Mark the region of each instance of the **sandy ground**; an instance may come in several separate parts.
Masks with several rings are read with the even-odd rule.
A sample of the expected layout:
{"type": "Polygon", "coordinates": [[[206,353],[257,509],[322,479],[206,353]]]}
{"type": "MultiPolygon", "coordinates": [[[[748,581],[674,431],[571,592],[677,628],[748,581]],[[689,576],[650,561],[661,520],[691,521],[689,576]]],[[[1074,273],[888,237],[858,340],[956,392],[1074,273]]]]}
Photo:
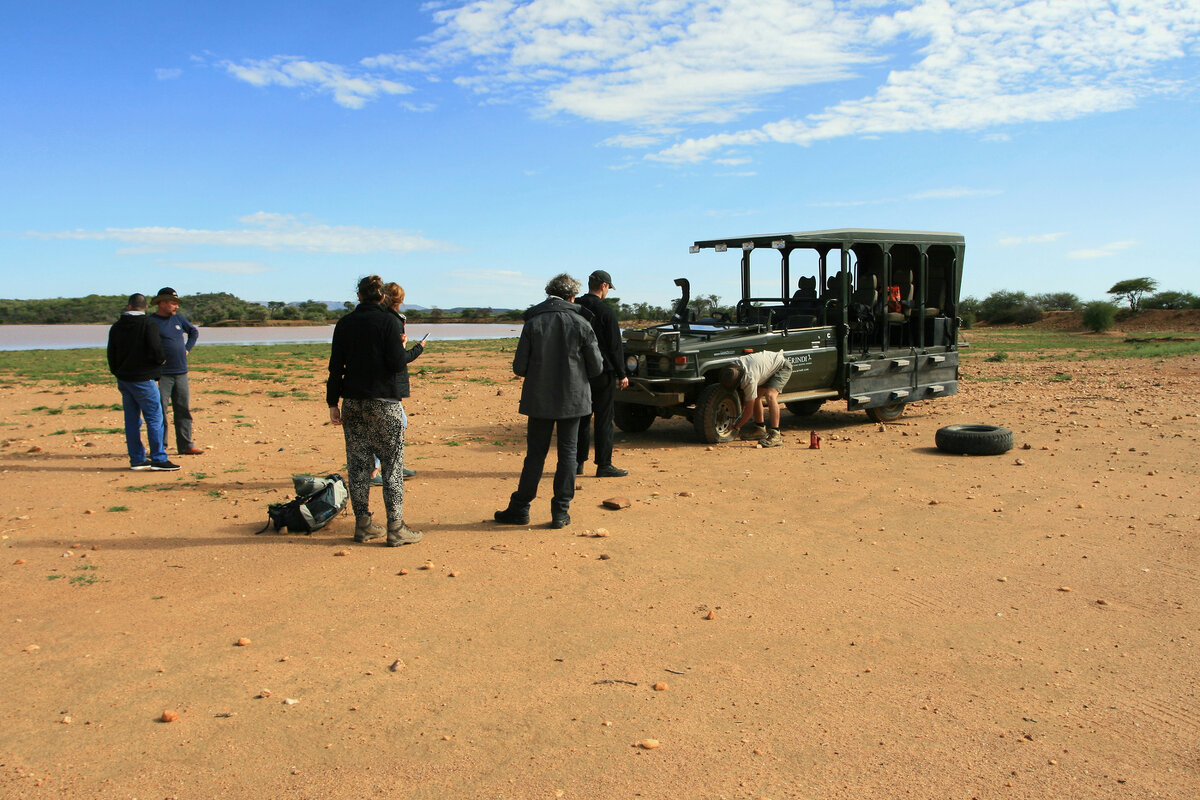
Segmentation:
{"type": "Polygon", "coordinates": [[[831,405],[808,421],[785,414],[785,447],[696,444],[686,420],[659,421],[643,435],[618,434],[616,464],[631,470],[627,479],[580,478],[571,529],[549,530],[549,496],[538,497],[531,528],[500,527],[489,520],[516,485],[525,433],[507,353],[492,350],[422,360],[443,370],[414,380],[408,458],[421,475],[407,483],[406,519],[426,540],[398,549],[353,544],[348,513],[312,537],[256,532],[269,504],[290,496],[290,473],[342,470],[342,432],[326,423],[319,364],[300,365],[309,400],[269,396],[260,382],[212,371],[192,374],[197,442],[209,450],[176,473],[128,472],[120,434],[70,434],[81,427],[121,427],[121,412],[80,407],[120,402],[115,386],[7,388],[0,397],[2,486],[0,796],[30,798],[1195,798],[1200,792],[1198,472],[1200,365],[1194,357],[1167,360],[985,363],[978,347],[966,361],[961,395],[912,407],[898,423],[880,426],[831,405]],[[1013,428],[1018,449],[999,457],[949,456],[933,448],[935,430],[955,422],[987,422],[1013,428]],[[628,497],[629,509],[606,511],[602,499],[628,497]],[[811,428],[824,438],[820,450],[807,449],[811,428]]]}

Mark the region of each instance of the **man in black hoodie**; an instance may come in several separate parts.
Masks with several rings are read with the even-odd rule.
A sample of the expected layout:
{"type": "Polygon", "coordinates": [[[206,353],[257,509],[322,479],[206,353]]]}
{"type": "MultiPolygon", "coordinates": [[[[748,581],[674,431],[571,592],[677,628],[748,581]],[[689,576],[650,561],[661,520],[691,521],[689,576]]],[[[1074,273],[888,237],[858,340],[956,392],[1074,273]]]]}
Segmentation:
{"type": "Polygon", "coordinates": [[[596,335],[604,364],[604,372],[590,380],[592,400],[591,413],[581,419],[576,457],[577,461],[577,474],[583,474],[591,440],[592,419],[595,427],[595,458],[597,477],[622,477],[628,474],[626,470],[613,466],[612,461],[615,388],[628,388],[629,381],[625,374],[623,348],[616,312],[604,301],[612,287],[610,273],[597,268],[588,278],[588,292],[574,301],[589,312],[591,324],[596,335]]]}
{"type": "Polygon", "coordinates": [[[146,316],[147,300],[142,293],[130,295],[126,310],[110,329],[107,347],[107,357],[110,371],[116,376],[124,411],[127,447],[131,470],[175,471],[180,468],[168,460],[164,445],[163,413],[157,384],[165,359],[159,328],[146,316]],[[141,440],[140,430],[143,416],[146,424],[150,458],[141,440]]]}

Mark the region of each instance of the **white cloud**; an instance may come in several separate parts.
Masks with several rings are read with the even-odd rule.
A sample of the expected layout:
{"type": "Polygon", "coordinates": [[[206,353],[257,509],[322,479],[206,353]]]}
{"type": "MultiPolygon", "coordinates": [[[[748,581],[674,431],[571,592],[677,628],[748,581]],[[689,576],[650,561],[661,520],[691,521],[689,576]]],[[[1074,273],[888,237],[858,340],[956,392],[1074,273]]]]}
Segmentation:
{"type": "Polygon", "coordinates": [[[662,141],[662,137],[654,134],[624,134],[606,138],[600,144],[604,146],[616,147],[632,149],[642,149],[657,145],[662,141]]]}
{"type": "Polygon", "coordinates": [[[406,94],[413,90],[410,86],[369,73],[363,73],[340,65],[307,60],[291,56],[275,56],[265,59],[239,62],[221,61],[219,66],[238,79],[259,87],[275,85],[291,88],[305,89],[332,96],[335,102],[347,108],[358,109],[382,95],[406,94]]]}
{"type": "Polygon", "coordinates": [[[436,29],[408,52],[382,53],[345,66],[283,55],[220,65],[239,79],[258,86],[275,85],[329,94],[340,104],[354,109],[385,95],[414,91],[387,75],[421,73],[431,84],[445,76],[486,103],[525,102],[540,114],[565,114],[626,128],[603,140],[607,146],[662,148],[644,158],[671,164],[739,156],[728,151],[771,143],[803,145],[845,137],[870,139],[905,132],[973,131],[990,143],[1010,140],[1009,125],[1066,120],[1133,107],[1144,98],[1182,93],[1193,86],[1185,59],[1196,57],[1200,35],[1200,0],[675,0],[439,0],[423,4],[436,29]],[[737,130],[731,123],[753,115],[763,119],[737,130]],[[768,116],[773,108],[797,109],[790,116],[768,116]]]}
{"type": "Polygon", "coordinates": [[[252,261],[162,261],[163,266],[230,275],[246,275],[259,274],[276,270],[274,268],[260,262],[252,261]]]}
{"type": "Polygon", "coordinates": [[[1112,257],[1117,255],[1122,251],[1137,244],[1136,240],[1125,240],[1108,243],[1097,248],[1084,249],[1073,251],[1067,254],[1067,258],[1087,260],[1112,257]]]}
{"type": "Polygon", "coordinates": [[[182,69],[178,68],[157,68],[155,72],[157,79],[164,81],[178,79],[182,74],[182,69]]]}
{"type": "Polygon", "coordinates": [[[357,254],[388,252],[399,253],[449,251],[457,248],[448,243],[432,240],[411,232],[394,229],[366,228],[355,226],[333,226],[305,221],[290,215],[260,212],[240,218],[243,228],[219,230],[191,229],[172,227],[112,228],[92,231],[84,230],[52,232],[33,232],[28,235],[44,239],[116,241],[140,247],[222,246],[227,247],[256,247],[272,250],[293,250],[322,253],[357,254]]]}
{"type": "Polygon", "coordinates": [[[1054,232],[1050,233],[1019,236],[1011,236],[1003,237],[997,241],[1000,246],[1015,246],[1027,244],[1040,244],[1053,242],[1067,234],[1064,232],[1054,232]]]}

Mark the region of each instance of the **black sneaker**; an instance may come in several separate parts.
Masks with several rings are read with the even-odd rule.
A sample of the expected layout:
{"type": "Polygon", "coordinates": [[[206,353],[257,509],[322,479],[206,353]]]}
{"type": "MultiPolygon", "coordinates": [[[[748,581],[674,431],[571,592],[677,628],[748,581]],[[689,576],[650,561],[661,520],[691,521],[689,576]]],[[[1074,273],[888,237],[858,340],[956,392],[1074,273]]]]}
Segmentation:
{"type": "Polygon", "coordinates": [[[600,466],[597,468],[596,477],[623,477],[628,475],[628,471],[609,464],[600,466]]]}
{"type": "Polygon", "coordinates": [[[553,514],[550,526],[553,529],[561,529],[570,525],[571,521],[569,514],[564,513],[562,514],[553,514]]]}
{"type": "Polygon", "coordinates": [[[148,460],[146,460],[141,462],[130,466],[130,470],[137,471],[147,470],[151,468],[151,462],[148,460]]]}
{"type": "Polygon", "coordinates": [[[577,465],[576,475],[581,476],[584,474],[585,464],[587,462],[578,462],[577,465]]]}
{"type": "Polygon", "coordinates": [[[154,471],[176,471],[180,470],[180,466],[167,460],[168,461],[155,462],[151,462],[149,468],[154,471]]]}
{"type": "Polygon", "coordinates": [[[529,522],[529,515],[527,511],[523,512],[516,510],[510,508],[494,512],[494,520],[502,524],[521,525],[527,525],[529,522]]]}

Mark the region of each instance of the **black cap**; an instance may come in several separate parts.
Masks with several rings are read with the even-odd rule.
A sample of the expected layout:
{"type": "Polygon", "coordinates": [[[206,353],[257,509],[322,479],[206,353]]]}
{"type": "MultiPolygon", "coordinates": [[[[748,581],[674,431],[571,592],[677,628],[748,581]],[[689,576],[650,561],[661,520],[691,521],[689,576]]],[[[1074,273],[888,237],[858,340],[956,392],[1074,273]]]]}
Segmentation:
{"type": "Polygon", "coordinates": [[[607,283],[611,288],[615,288],[610,275],[606,270],[596,269],[589,277],[590,281],[607,283]]]}
{"type": "Polygon", "coordinates": [[[161,288],[151,302],[157,303],[163,300],[173,299],[178,301],[179,297],[176,291],[170,287],[161,288]]]}

